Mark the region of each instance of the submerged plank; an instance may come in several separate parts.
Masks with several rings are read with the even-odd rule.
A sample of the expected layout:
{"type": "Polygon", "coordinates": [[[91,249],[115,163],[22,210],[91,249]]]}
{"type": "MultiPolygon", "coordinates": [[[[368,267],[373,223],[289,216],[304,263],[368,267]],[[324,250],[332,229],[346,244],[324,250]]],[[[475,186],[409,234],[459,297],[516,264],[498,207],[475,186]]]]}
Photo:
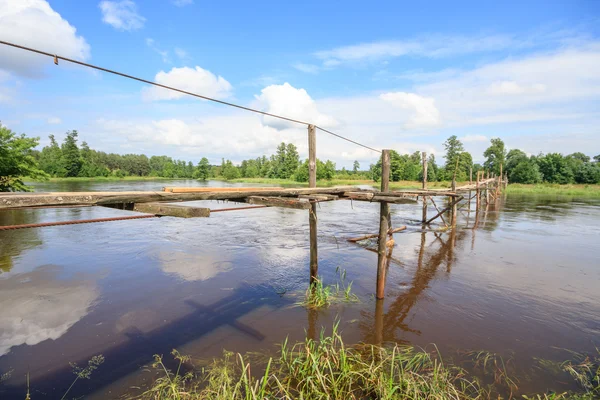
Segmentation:
{"type": "Polygon", "coordinates": [[[135,211],[157,215],[162,216],[168,216],[184,218],[210,217],[210,209],[206,208],[162,203],[136,203],[133,209],[135,211]]]}

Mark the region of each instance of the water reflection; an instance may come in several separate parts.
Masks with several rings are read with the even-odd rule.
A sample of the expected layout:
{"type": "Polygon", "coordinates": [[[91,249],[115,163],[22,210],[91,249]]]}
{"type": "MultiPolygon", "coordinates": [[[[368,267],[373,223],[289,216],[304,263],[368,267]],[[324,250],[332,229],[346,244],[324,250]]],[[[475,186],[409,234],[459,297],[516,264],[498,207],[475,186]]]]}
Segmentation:
{"type": "Polygon", "coordinates": [[[159,251],[158,256],[162,269],[165,273],[175,275],[182,279],[189,281],[204,281],[212,278],[220,273],[229,271],[234,267],[231,259],[226,252],[216,253],[205,252],[200,254],[194,254],[177,250],[173,251],[159,251]]]}
{"type": "MultiPolygon", "coordinates": [[[[34,229],[19,229],[21,230],[0,231],[0,278],[3,272],[9,272],[13,267],[13,258],[17,257],[24,251],[28,249],[39,245],[42,243],[38,235],[38,231],[34,229]]],[[[38,223],[38,213],[34,210],[2,210],[0,213],[0,226],[28,224],[38,223]]]]}
{"type": "Polygon", "coordinates": [[[4,280],[0,280],[0,325],[0,357],[8,352],[12,347],[24,344],[32,346],[49,339],[55,340],[65,334],[67,330],[86,315],[99,296],[99,292],[94,282],[84,278],[75,278],[66,280],[56,279],[61,269],[57,266],[43,266],[30,273],[16,275],[4,280]]]}

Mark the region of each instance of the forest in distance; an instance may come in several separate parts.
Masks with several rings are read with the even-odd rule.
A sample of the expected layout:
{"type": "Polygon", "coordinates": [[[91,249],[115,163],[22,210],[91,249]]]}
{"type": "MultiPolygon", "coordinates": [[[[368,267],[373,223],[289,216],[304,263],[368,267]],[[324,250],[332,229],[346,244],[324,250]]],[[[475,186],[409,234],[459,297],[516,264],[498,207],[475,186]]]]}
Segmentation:
{"type": "MultiPolygon", "coordinates": [[[[0,191],[28,190],[22,181],[23,177],[38,180],[50,177],[62,178],[77,177],[83,178],[106,177],[155,177],[175,179],[180,178],[205,180],[214,179],[230,180],[244,178],[284,179],[299,182],[308,182],[308,160],[301,161],[295,144],[282,142],[277,148],[275,154],[244,160],[238,165],[227,159],[222,159],[221,165],[211,165],[206,157],[201,158],[196,164],[163,156],[149,156],[142,154],[116,154],[91,149],[85,141],[79,142],[79,133],[75,130],[67,132],[64,141],[59,144],[53,135],[49,136],[50,144],[36,151],[39,139],[17,134],[0,124],[0,139],[2,158],[0,165],[0,191]]],[[[456,181],[466,181],[478,171],[483,170],[499,175],[501,166],[510,183],[600,184],[600,155],[590,157],[581,152],[565,155],[557,153],[530,155],[519,149],[507,150],[502,138],[493,138],[483,154],[484,160],[483,164],[473,163],[473,156],[464,149],[463,143],[454,134],[444,142],[445,163],[439,166],[433,153],[428,156],[427,180],[431,182],[452,180],[456,172],[456,181]]],[[[352,169],[336,169],[335,163],[330,160],[324,161],[317,159],[317,180],[343,179],[348,180],[378,180],[381,173],[381,160],[363,170],[358,161],[354,161],[352,169]]],[[[423,172],[421,151],[403,155],[391,150],[391,181],[421,181],[423,172]]]]}

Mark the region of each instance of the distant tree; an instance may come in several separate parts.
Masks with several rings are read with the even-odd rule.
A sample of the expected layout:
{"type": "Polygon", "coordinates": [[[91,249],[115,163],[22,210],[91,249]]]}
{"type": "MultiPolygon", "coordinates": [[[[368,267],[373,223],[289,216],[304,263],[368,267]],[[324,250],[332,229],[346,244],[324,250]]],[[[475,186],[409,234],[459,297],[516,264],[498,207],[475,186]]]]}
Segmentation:
{"type": "Polygon", "coordinates": [[[600,154],[595,156],[592,158],[596,161],[594,162],[600,162],[600,154]]]}
{"type": "Polygon", "coordinates": [[[542,175],[544,181],[552,183],[565,184],[574,182],[574,174],[567,159],[562,154],[556,153],[551,153],[537,157],[537,164],[542,175]]]}
{"type": "Polygon", "coordinates": [[[597,163],[593,163],[588,162],[584,163],[581,163],[574,172],[575,183],[588,184],[593,184],[600,183],[600,167],[597,163]]]}
{"type": "Polygon", "coordinates": [[[238,168],[229,160],[227,160],[224,165],[224,169],[222,171],[222,175],[224,179],[229,180],[240,178],[240,172],[238,168]]]}
{"type": "Polygon", "coordinates": [[[210,172],[210,165],[209,160],[205,157],[203,157],[199,162],[194,173],[194,178],[204,181],[208,179],[210,172]]]}
{"type": "Polygon", "coordinates": [[[521,160],[518,164],[511,169],[509,173],[509,182],[514,183],[531,184],[540,183],[542,180],[542,175],[536,162],[533,160],[526,158],[521,160]]]}
{"type": "Polygon", "coordinates": [[[359,170],[360,169],[360,165],[358,161],[356,159],[353,163],[353,173],[356,174],[359,170]]]}
{"type": "Polygon", "coordinates": [[[453,178],[457,160],[458,158],[458,167],[456,173],[456,177],[457,181],[464,181],[468,177],[469,169],[472,165],[472,156],[468,153],[464,151],[464,147],[454,134],[445,141],[443,145],[446,151],[445,157],[446,161],[444,169],[443,179],[450,180],[453,178]]]}
{"type": "Polygon", "coordinates": [[[50,175],[53,176],[64,176],[64,169],[62,163],[62,151],[55,138],[54,135],[49,135],[50,145],[43,148],[39,155],[39,164],[40,168],[50,175]]]}
{"type": "Polygon", "coordinates": [[[31,150],[39,144],[39,138],[28,138],[23,134],[19,136],[0,123],[0,192],[17,191],[31,191],[23,182],[22,177],[30,177],[36,179],[43,179],[47,178],[47,174],[42,171],[38,166],[31,150]]]}
{"type": "Polygon", "coordinates": [[[584,163],[586,163],[590,162],[590,157],[581,152],[576,152],[567,156],[567,158],[575,159],[584,163]]]}
{"type": "Polygon", "coordinates": [[[77,143],[78,134],[77,130],[71,130],[73,131],[67,132],[66,137],[61,147],[62,157],[62,162],[66,177],[74,177],[78,176],[82,165],[82,161],[77,143]]]}
{"type": "Polygon", "coordinates": [[[484,157],[486,157],[484,164],[485,169],[498,175],[500,174],[500,165],[505,166],[506,152],[504,142],[499,138],[492,138],[491,141],[491,145],[484,152],[484,157]]]}
{"type": "Polygon", "coordinates": [[[298,151],[295,145],[290,143],[285,146],[285,155],[282,168],[279,177],[283,179],[289,179],[297,170],[300,164],[298,151]]]}

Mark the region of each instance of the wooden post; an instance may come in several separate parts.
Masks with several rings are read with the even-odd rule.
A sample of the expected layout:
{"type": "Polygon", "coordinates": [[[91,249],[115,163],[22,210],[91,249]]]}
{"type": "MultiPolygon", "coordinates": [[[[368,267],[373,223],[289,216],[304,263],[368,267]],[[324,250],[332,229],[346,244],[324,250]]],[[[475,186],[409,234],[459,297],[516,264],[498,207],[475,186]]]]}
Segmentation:
{"type": "Polygon", "coordinates": [[[469,184],[472,184],[472,166],[470,166],[469,169],[469,184]]]}
{"type": "Polygon", "coordinates": [[[476,211],[477,213],[480,207],[480,187],[479,189],[480,173],[482,171],[477,171],[476,178],[476,211]]]}
{"type": "Polygon", "coordinates": [[[383,343],[383,338],[384,316],[384,299],[376,299],[375,310],[375,317],[374,332],[375,330],[374,344],[381,346],[383,343]]]}
{"type": "MultiPolygon", "coordinates": [[[[316,202],[312,202],[309,211],[310,249],[310,284],[312,285],[316,280],[318,276],[318,257],[317,234],[317,206],[316,202]]],[[[309,188],[316,188],[316,131],[314,125],[308,125],[309,165],[309,188]]]]}
{"type": "Polygon", "coordinates": [[[497,190],[497,195],[496,195],[498,198],[498,195],[501,191],[502,180],[503,174],[503,165],[504,164],[500,163],[500,172],[498,177],[497,190]]]}
{"type": "Polygon", "coordinates": [[[422,152],[423,175],[422,188],[424,190],[428,189],[427,188],[427,175],[428,165],[427,161],[426,152],[422,152]]]}
{"type": "MultiPolygon", "coordinates": [[[[389,226],[389,204],[386,202],[380,202],[380,226],[378,244],[378,257],[377,272],[376,295],[376,299],[383,299],[385,295],[385,290],[386,270],[387,262],[386,243],[389,226]]],[[[385,192],[389,191],[390,161],[390,150],[382,150],[382,164],[381,187],[381,192],[385,192]]]]}
{"type": "Polygon", "coordinates": [[[455,168],[453,175],[452,182],[452,191],[454,192],[456,189],[456,177],[458,166],[459,159],[460,157],[460,153],[457,157],[455,168]]]}

